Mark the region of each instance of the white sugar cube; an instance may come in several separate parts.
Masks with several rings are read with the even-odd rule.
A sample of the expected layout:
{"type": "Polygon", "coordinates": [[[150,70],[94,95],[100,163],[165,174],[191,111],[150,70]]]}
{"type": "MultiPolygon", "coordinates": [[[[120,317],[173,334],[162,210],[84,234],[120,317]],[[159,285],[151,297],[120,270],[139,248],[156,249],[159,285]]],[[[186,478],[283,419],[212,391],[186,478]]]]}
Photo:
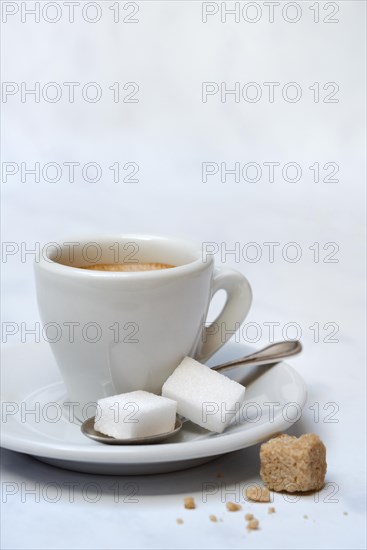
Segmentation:
{"type": "Polygon", "coordinates": [[[181,363],[163,385],[162,395],[177,401],[177,412],[205,429],[219,433],[223,432],[240,408],[244,401],[245,387],[189,357],[185,357],[181,363]]]}
{"type": "Polygon", "coordinates": [[[156,435],[174,430],[177,405],[176,401],[144,391],[134,391],[105,398],[98,400],[95,422],[94,426],[95,430],[115,438],[124,439],[156,435]]]}

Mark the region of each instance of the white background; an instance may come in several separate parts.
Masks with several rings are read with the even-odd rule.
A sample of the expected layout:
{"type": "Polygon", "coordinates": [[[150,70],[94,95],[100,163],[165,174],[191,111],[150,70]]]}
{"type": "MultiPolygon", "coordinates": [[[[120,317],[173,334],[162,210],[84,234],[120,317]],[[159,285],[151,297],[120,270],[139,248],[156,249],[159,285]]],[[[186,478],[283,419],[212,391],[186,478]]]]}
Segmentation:
{"type": "MultiPolygon", "coordinates": [[[[71,24],[66,6],[58,1],[61,20],[52,24],[44,19],[55,17],[54,7],[36,24],[31,14],[21,21],[21,2],[1,2],[20,9],[3,23],[3,81],[34,88],[34,83],[58,82],[64,92],[59,102],[36,101],[29,94],[22,103],[20,93],[3,97],[3,162],[15,162],[20,171],[2,180],[2,240],[15,254],[3,257],[3,321],[31,325],[39,321],[33,283],[32,254],[20,254],[45,243],[87,233],[140,232],[169,234],[217,244],[216,263],[231,266],[245,273],[253,287],[254,303],[246,323],[258,323],[239,338],[258,347],[269,342],[268,322],[277,322],[274,338],[295,337],[295,332],[284,333],[289,322],[298,324],[305,352],[293,362],[308,384],[309,396],[304,415],[292,433],[317,432],[328,448],[328,481],[339,488],[332,503],[327,494],[308,496],[293,504],[276,494],[277,515],[267,516],[267,506],[245,505],[243,512],[256,510],[262,529],[247,535],[243,514],[226,514],[221,491],[208,503],[202,503],[201,484],[222,471],[227,490],[258,476],[258,447],[234,453],[206,466],[174,474],[132,479],[140,485],[139,504],[115,503],[107,486],[127,483],[128,478],[101,478],[58,470],[19,454],[3,451],[3,479],[20,483],[79,482],[97,481],[105,490],[99,504],[87,503],[79,492],[76,502],[70,503],[66,493],[57,505],[16,495],[3,506],[3,548],[61,548],[364,548],[364,333],[364,160],[365,2],[317,2],[321,22],[315,23],[315,2],[295,2],[301,15],[297,23],[285,21],[296,14],[292,5],[282,16],[285,1],[275,8],[274,23],[269,23],[269,8],[260,1],[248,12],[248,18],[261,17],[256,24],[229,16],[221,23],[220,11],[202,22],[202,2],[138,2],[137,24],[122,21],[133,9],[121,2],[120,22],[113,23],[112,1],[99,2],[102,18],[93,25],[82,18],[82,0],[71,24]],[[99,163],[103,173],[99,182],[85,181],[77,168],[74,182],[69,182],[66,167],[59,181],[52,183],[26,174],[21,181],[21,164],[58,162],[99,163]],[[202,163],[257,163],[264,169],[258,182],[235,181],[233,175],[221,182],[219,173],[202,182],[202,163]],[[230,94],[223,103],[219,93],[202,102],[202,82],[226,83],[228,89],[256,81],[263,92],[258,102],[236,101],[230,94]],[[139,84],[138,103],[113,102],[110,86],[115,82],[139,84]],[[137,183],[114,183],[111,164],[138,163],[137,183]],[[83,100],[80,90],[88,82],[98,82],[103,92],[101,100],[93,104],[83,100]],[[280,175],[283,164],[296,161],[303,171],[298,182],[288,182],[280,175]],[[303,96],[295,103],[283,99],[281,91],[288,82],[297,82],[303,96]],[[338,163],[337,182],[324,182],[326,162],[338,163]],[[182,500],[188,493],[200,502],[196,511],[183,511],[182,500]],[[64,82],[79,82],[74,103],[69,103],[64,82]],[[324,422],[329,401],[337,404],[336,423],[324,422]],[[322,101],[333,88],[322,89],[329,82],[337,83],[336,104],[322,101]],[[280,162],[274,182],[270,182],[264,162],[280,162]],[[269,103],[266,82],[277,82],[274,101],[269,103]],[[286,248],[289,242],[298,243],[299,262],[288,261],[296,248],[286,248]],[[320,163],[320,182],[315,182],[309,166],[320,163]],[[311,405],[318,401],[321,421],[315,424],[311,405]],[[316,103],[310,85],[320,84],[320,101],[316,103]],[[224,518],[223,523],[209,523],[210,512],[224,518]],[[336,23],[323,22],[337,6],[336,23]],[[274,261],[270,261],[268,242],[276,243],[274,261]],[[224,252],[237,247],[246,252],[238,257],[224,252]],[[332,327],[339,328],[332,343],[327,341],[332,327]],[[255,248],[246,248],[247,243],[255,243],[259,261],[253,261],[255,248]],[[318,343],[310,326],[321,328],[318,343]],[[176,517],[183,517],[185,524],[176,525],[176,517]]],[[[12,346],[20,341],[20,332],[5,343],[12,346]]]]}

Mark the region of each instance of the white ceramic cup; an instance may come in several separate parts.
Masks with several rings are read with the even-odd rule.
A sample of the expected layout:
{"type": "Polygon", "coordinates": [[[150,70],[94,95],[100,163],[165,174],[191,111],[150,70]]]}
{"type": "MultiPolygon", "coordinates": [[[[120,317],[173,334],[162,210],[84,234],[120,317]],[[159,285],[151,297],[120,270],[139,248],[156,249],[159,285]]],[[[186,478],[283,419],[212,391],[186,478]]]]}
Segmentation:
{"type": "Polygon", "coordinates": [[[203,257],[201,246],[174,238],[140,235],[117,235],[112,237],[75,239],[48,246],[47,252],[35,266],[37,296],[43,325],[63,378],[77,417],[82,420],[91,415],[91,404],[103,397],[139,389],[159,393],[164,382],[185,356],[192,356],[203,362],[212,356],[231,336],[245,318],[251,305],[252,295],[249,283],[242,274],[230,269],[214,269],[213,256],[203,257]],[[113,272],[81,269],[80,267],[100,263],[133,263],[153,262],[170,264],[176,267],[154,271],[113,272]],[[221,288],[227,293],[227,299],[222,311],[214,322],[208,327],[205,322],[211,298],[221,288]]]}

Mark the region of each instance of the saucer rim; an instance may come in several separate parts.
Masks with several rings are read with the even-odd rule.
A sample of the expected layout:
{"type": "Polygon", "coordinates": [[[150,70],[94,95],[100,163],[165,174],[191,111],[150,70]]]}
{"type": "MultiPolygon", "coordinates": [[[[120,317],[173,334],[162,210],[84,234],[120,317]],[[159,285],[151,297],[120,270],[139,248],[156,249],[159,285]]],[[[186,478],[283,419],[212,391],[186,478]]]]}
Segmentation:
{"type": "MultiPolygon", "coordinates": [[[[84,440],[79,444],[72,443],[64,444],[59,442],[50,445],[50,441],[40,442],[29,436],[32,432],[23,425],[24,431],[20,436],[11,433],[11,422],[1,423],[1,446],[6,449],[43,458],[84,463],[125,464],[145,464],[166,463],[218,456],[245,448],[261,442],[279,432],[288,430],[295,422],[278,415],[271,424],[268,420],[260,425],[255,425],[245,430],[239,428],[232,432],[210,435],[202,439],[165,443],[160,443],[158,447],[154,445],[124,446],[110,446],[88,439],[80,432],[84,440]]],[[[298,392],[297,404],[303,409],[307,399],[307,389],[305,381],[299,373],[286,362],[280,362],[271,369],[273,373],[277,370],[284,370],[293,376],[293,390],[298,392]]],[[[32,344],[21,344],[7,348],[6,352],[10,353],[20,347],[29,348],[32,344]]],[[[243,349],[245,345],[232,343],[232,347],[243,349]]],[[[6,361],[3,361],[3,369],[6,369],[6,361]]],[[[45,367],[40,364],[40,369],[45,367]]]]}

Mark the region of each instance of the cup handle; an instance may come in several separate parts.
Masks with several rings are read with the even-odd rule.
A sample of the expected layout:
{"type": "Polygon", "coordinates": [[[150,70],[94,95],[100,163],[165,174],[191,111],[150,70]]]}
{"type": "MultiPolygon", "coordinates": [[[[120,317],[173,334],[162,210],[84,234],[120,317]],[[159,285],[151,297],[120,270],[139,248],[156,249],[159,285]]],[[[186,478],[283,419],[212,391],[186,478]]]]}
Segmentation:
{"type": "Polygon", "coordinates": [[[211,300],[218,290],[225,290],[227,297],[223,308],[221,312],[215,320],[208,327],[204,327],[202,331],[201,344],[197,349],[195,357],[199,362],[205,362],[227,342],[238,328],[246,317],[250,308],[252,301],[252,291],[249,282],[240,272],[227,268],[215,269],[212,283],[211,300]],[[225,331],[221,330],[224,325],[225,331]]]}

